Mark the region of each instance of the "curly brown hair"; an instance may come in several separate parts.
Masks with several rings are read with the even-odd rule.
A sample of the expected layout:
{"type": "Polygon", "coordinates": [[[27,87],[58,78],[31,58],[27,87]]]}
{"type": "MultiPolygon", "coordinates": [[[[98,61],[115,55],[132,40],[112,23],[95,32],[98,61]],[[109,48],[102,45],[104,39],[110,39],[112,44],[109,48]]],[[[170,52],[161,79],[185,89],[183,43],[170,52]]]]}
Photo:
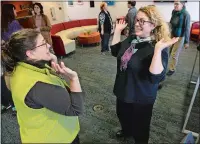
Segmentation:
{"type": "Polygon", "coordinates": [[[140,12],[138,11],[145,13],[149,19],[154,25],[155,23],[155,27],[153,31],[152,32],[152,36],[155,38],[156,42],[160,41],[163,37],[165,41],[170,39],[170,32],[169,25],[165,21],[163,17],[159,11],[156,7],[155,5],[150,5],[148,6],[142,7],[137,11],[140,12]]]}

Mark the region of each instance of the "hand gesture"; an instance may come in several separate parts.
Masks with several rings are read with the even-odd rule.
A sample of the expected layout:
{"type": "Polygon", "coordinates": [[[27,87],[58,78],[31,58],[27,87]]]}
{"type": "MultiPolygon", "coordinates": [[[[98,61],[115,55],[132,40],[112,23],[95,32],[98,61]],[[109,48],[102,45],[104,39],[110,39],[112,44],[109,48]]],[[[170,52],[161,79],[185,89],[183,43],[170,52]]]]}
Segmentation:
{"type": "Polygon", "coordinates": [[[40,32],[40,28],[35,28],[36,31],[40,32]]]}
{"type": "Polygon", "coordinates": [[[5,41],[3,40],[1,40],[1,45],[4,45],[5,43],[5,41]]]}
{"type": "Polygon", "coordinates": [[[120,22],[116,21],[116,23],[115,30],[120,31],[122,31],[127,25],[127,23],[123,20],[118,21],[120,22]]]}
{"type": "Polygon", "coordinates": [[[169,47],[178,41],[179,38],[175,38],[175,37],[171,39],[167,41],[166,41],[163,39],[162,39],[158,42],[157,42],[155,46],[155,50],[160,50],[161,51],[166,48],[169,47]]]}
{"type": "Polygon", "coordinates": [[[52,66],[53,69],[59,74],[60,74],[69,79],[72,80],[78,79],[78,76],[76,72],[66,67],[64,63],[62,62],[61,61],[60,65],[54,62],[51,62],[52,66]]]}

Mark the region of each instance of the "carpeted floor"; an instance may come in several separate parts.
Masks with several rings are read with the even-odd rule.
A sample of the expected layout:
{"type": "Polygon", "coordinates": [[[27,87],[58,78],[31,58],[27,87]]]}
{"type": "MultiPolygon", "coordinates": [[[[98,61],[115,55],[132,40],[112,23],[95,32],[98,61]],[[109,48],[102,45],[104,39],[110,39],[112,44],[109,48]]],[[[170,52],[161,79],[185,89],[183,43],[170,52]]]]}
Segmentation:
{"type": "MultiPolygon", "coordinates": [[[[80,134],[81,143],[132,143],[132,140],[127,140],[125,141],[116,139],[115,132],[120,129],[120,126],[116,115],[115,108],[116,99],[112,92],[116,73],[116,59],[109,54],[105,55],[100,55],[100,46],[94,47],[86,47],[82,48],[78,47],[75,53],[65,58],[64,60],[67,66],[78,72],[83,90],[86,94],[84,98],[85,102],[85,109],[84,113],[80,118],[81,129],[80,134]],[[95,105],[101,105],[103,109],[100,108],[96,111],[92,110],[95,105]]],[[[193,65],[196,52],[196,46],[191,42],[190,48],[182,51],[176,73],[172,76],[166,78],[163,89],[158,92],[157,100],[154,106],[153,115],[151,125],[150,138],[149,143],[180,143],[184,136],[181,131],[183,126],[183,122],[188,109],[194,88],[193,84],[188,90],[187,86],[193,65]]],[[[9,111],[6,113],[2,114],[2,125],[1,129],[2,143],[19,143],[20,141],[17,121],[15,117],[12,117],[11,112],[9,111]]],[[[199,122],[199,118],[200,110],[199,106],[200,98],[198,94],[193,107],[191,116],[187,125],[187,129],[199,132],[200,127],[199,122]]],[[[199,70],[199,64],[197,62],[193,78],[196,82],[199,70]]]]}

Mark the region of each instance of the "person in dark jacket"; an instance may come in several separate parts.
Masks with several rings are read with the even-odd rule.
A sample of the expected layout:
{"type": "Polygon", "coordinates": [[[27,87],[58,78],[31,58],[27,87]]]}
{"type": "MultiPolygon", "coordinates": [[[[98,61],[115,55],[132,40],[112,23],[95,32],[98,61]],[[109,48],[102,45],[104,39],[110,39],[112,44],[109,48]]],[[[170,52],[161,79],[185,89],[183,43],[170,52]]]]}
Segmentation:
{"type": "Polygon", "coordinates": [[[137,13],[137,10],[135,6],[136,5],[136,1],[128,1],[128,7],[129,9],[125,19],[126,19],[127,27],[126,35],[128,36],[129,35],[133,35],[134,33],[134,23],[135,17],[137,13]]]}
{"type": "Polygon", "coordinates": [[[17,15],[15,6],[12,4],[4,4],[2,7],[2,14],[1,29],[1,38],[4,42],[8,41],[10,37],[12,34],[13,33],[17,31],[22,29],[22,27],[19,23],[15,18],[17,15]]]}
{"type": "Polygon", "coordinates": [[[167,74],[168,76],[172,76],[170,75],[174,74],[178,61],[179,55],[183,47],[186,49],[189,47],[190,28],[190,15],[187,11],[185,5],[185,1],[175,0],[174,3],[174,9],[172,12],[172,16],[170,21],[172,32],[171,31],[172,36],[176,37],[180,37],[179,38],[178,42],[173,45],[171,51],[171,61],[169,64],[169,70],[167,74]]]}
{"type": "MultiPolygon", "coordinates": [[[[3,46],[9,39],[13,33],[18,31],[22,29],[22,27],[16,19],[16,17],[17,15],[15,6],[12,4],[4,4],[2,7],[2,12],[1,17],[2,15],[1,26],[1,46],[3,46]]],[[[11,115],[15,116],[16,114],[16,112],[13,101],[12,100],[9,84],[9,78],[4,72],[2,77],[1,75],[2,85],[2,100],[3,98],[2,105],[2,109],[1,107],[2,112],[5,112],[7,109],[12,108],[13,114],[11,115]]]]}
{"type": "Polygon", "coordinates": [[[111,46],[111,52],[113,56],[117,58],[117,72],[113,91],[117,98],[116,110],[122,130],[118,131],[116,134],[117,137],[128,137],[130,136],[134,138],[136,143],[148,143],[149,136],[150,124],[154,102],[155,102],[159,83],[165,76],[166,71],[168,62],[168,50],[169,46],[177,42],[177,38],[170,39],[170,32],[167,24],[162,17],[160,13],[155,6],[147,6],[139,9],[135,21],[135,32],[136,36],[130,36],[124,40],[125,41],[120,42],[120,36],[121,32],[127,25],[124,21],[120,21],[120,22],[116,24],[115,32],[111,46]]]}
{"type": "Polygon", "coordinates": [[[100,6],[101,12],[99,13],[98,20],[99,18],[98,31],[100,32],[101,40],[101,52],[104,56],[106,51],[109,51],[109,41],[112,29],[113,29],[113,25],[111,16],[107,9],[107,4],[106,2],[102,2],[102,4],[100,6]]]}

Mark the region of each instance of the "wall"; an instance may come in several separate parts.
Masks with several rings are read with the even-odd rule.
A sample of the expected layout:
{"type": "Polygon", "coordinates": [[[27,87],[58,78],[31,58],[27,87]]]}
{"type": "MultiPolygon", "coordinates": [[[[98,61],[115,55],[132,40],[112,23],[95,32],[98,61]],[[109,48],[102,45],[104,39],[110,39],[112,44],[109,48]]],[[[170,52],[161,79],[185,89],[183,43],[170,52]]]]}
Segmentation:
{"type": "Polygon", "coordinates": [[[40,0],[40,2],[43,6],[44,14],[47,15],[52,25],[58,23],[64,22],[65,20],[65,16],[66,8],[64,8],[64,2],[41,2],[40,0]],[[57,20],[53,20],[51,14],[50,8],[54,8],[55,9],[56,19],[57,20]],[[59,9],[60,8],[62,9],[59,9]]]}
{"type": "MultiPolygon", "coordinates": [[[[101,2],[99,2],[95,1],[95,7],[90,9],[90,5],[89,1],[83,1],[83,5],[77,5],[79,4],[75,1],[74,1],[74,5],[69,7],[68,2],[41,2],[44,7],[44,12],[49,18],[52,24],[60,23],[61,22],[71,20],[89,18],[97,18],[100,11],[99,7],[100,7],[101,2]],[[51,17],[50,10],[51,6],[55,8],[57,20],[53,21],[51,17]],[[63,8],[61,9],[63,10],[59,10],[59,7],[63,8]]],[[[171,13],[173,9],[173,3],[155,3],[152,1],[148,1],[150,2],[137,2],[136,7],[138,9],[142,6],[155,4],[161,12],[167,22],[169,22],[169,21],[171,17],[171,13]]],[[[124,16],[125,16],[128,10],[127,6],[127,2],[116,2],[114,6],[109,6],[108,9],[114,21],[117,17],[124,16]]],[[[191,21],[199,21],[199,2],[187,2],[186,6],[191,16],[191,21]]]]}
{"type": "MultiPolygon", "coordinates": [[[[67,13],[71,20],[76,19],[90,18],[94,18],[98,17],[98,16],[100,9],[99,10],[100,4],[102,2],[95,2],[95,6],[94,8],[90,8],[89,3],[84,1],[84,4],[82,5],[77,5],[77,2],[74,2],[74,6],[68,6],[68,3],[66,2],[67,13]]],[[[171,17],[171,13],[174,7],[173,3],[155,3],[152,1],[148,1],[150,2],[137,2],[136,8],[138,9],[142,6],[155,4],[161,12],[164,17],[165,17],[166,21],[170,22],[169,21],[171,17]]],[[[127,2],[116,2],[114,6],[108,6],[108,9],[114,21],[117,17],[124,16],[125,16],[128,10],[127,6],[127,2]]],[[[199,2],[187,2],[186,5],[187,9],[189,12],[191,16],[191,21],[198,21],[199,19],[199,2]]]]}
{"type": "Polygon", "coordinates": [[[20,5],[30,5],[33,3],[30,1],[2,1],[1,3],[1,7],[3,4],[11,4],[15,5],[16,9],[16,13],[17,12],[21,10],[20,5]]]}

